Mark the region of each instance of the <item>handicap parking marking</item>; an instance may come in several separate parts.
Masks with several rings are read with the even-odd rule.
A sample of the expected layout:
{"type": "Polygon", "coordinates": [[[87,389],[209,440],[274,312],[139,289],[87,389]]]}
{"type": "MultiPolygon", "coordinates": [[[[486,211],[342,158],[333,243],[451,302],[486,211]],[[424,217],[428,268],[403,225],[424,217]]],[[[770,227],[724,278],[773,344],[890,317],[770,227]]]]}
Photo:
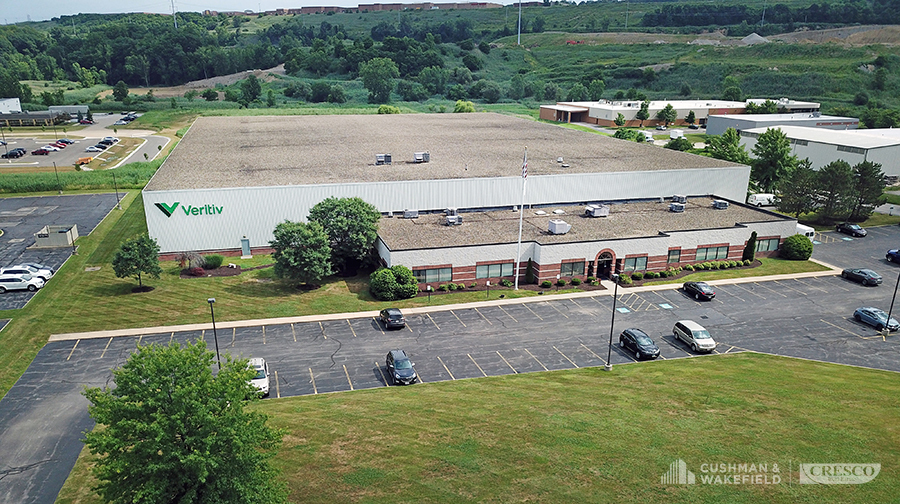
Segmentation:
{"type": "Polygon", "coordinates": [[[666,309],[672,309],[671,307],[678,308],[678,305],[673,302],[673,300],[668,297],[663,295],[663,293],[668,293],[679,290],[681,289],[669,289],[664,291],[651,291],[650,294],[654,295],[662,299],[664,303],[656,303],[661,307],[665,305],[669,306],[670,308],[663,308],[666,309]]]}

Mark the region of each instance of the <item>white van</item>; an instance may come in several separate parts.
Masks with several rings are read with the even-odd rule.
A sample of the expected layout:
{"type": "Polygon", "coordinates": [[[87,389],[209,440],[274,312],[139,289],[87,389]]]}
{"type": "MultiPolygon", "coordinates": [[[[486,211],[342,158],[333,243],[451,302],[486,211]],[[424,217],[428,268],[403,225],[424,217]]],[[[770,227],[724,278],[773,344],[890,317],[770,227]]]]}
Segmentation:
{"type": "Polygon", "coordinates": [[[641,132],[644,136],[644,141],[647,142],[653,143],[654,141],[653,135],[651,132],[647,131],[643,131],[641,132]]]}
{"type": "Polygon", "coordinates": [[[804,225],[798,223],[796,226],[796,233],[806,236],[810,241],[814,241],[815,233],[814,228],[804,225]]]}
{"type": "Polygon", "coordinates": [[[775,195],[767,193],[761,193],[759,194],[752,194],[748,196],[747,203],[753,206],[761,207],[764,206],[773,206],[775,203],[775,195]]]}

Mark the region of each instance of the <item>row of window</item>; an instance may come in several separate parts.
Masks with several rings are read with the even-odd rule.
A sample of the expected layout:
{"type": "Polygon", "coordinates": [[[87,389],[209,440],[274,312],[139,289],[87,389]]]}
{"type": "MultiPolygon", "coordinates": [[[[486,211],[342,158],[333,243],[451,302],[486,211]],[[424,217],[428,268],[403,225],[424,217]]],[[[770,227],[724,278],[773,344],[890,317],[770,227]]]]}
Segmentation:
{"type": "MultiPolygon", "coordinates": [[[[514,275],[514,263],[505,263],[476,266],[476,279],[509,277],[514,275]]],[[[414,275],[419,283],[448,282],[452,280],[452,268],[447,267],[443,268],[423,269],[413,270],[414,275]]],[[[729,246],[697,248],[696,262],[727,259],[729,246]]],[[[585,275],[585,261],[561,263],[560,277],[570,277],[585,275]]],[[[622,268],[623,272],[646,270],[648,258],[644,256],[624,259],[622,268]]],[[[757,240],[756,252],[777,251],[780,240],[777,238],[757,240]]],[[[681,255],[681,250],[671,250],[668,254],[667,263],[680,263],[681,255]]]]}

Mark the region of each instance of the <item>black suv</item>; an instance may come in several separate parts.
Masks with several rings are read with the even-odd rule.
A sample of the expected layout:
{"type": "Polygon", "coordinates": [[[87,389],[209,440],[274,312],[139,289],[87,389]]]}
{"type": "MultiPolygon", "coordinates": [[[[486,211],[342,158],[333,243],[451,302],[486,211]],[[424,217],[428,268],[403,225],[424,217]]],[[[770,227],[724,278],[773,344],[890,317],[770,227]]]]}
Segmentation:
{"type": "Polygon", "coordinates": [[[26,150],[22,148],[16,148],[11,150],[7,153],[3,153],[0,157],[9,159],[18,158],[22,157],[26,152],[26,150]]]}
{"type": "Polygon", "coordinates": [[[633,328],[629,328],[621,333],[619,339],[619,345],[624,349],[628,349],[634,352],[636,360],[644,358],[655,359],[659,357],[660,351],[658,347],[647,334],[639,329],[633,328]]]}
{"type": "Polygon", "coordinates": [[[406,326],[406,321],[399,309],[395,308],[382,309],[379,316],[382,322],[387,329],[396,328],[402,328],[406,326]]]}
{"type": "Polygon", "coordinates": [[[386,357],[386,369],[394,385],[407,385],[415,383],[418,378],[413,364],[404,350],[391,350],[386,357]]]}

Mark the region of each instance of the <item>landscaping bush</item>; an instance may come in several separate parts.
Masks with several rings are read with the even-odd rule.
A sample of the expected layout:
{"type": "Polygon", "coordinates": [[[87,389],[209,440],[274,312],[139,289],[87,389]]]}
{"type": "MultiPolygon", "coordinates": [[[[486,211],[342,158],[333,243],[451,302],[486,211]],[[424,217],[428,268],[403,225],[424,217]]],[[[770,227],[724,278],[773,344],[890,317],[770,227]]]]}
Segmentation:
{"type": "Polygon", "coordinates": [[[631,277],[627,275],[623,275],[619,277],[619,283],[622,285],[631,285],[633,282],[631,277]]]}
{"type": "Polygon", "coordinates": [[[224,256],[217,254],[210,255],[204,256],[204,268],[207,269],[212,270],[216,269],[220,267],[224,261],[224,256]]]}
{"type": "Polygon", "coordinates": [[[684,270],[690,271],[694,271],[695,269],[693,265],[688,264],[683,267],[684,270]]]}
{"type": "Polygon", "coordinates": [[[743,266],[750,266],[752,263],[753,262],[749,259],[747,259],[742,261],[743,266]]]}
{"type": "Polygon", "coordinates": [[[571,285],[576,286],[580,285],[582,283],[581,279],[576,277],[571,279],[571,285]]]}
{"type": "Polygon", "coordinates": [[[448,291],[448,286],[444,284],[440,284],[437,290],[445,292],[448,291]]]}
{"type": "Polygon", "coordinates": [[[468,286],[471,288],[476,288],[477,286],[477,282],[473,282],[468,286]]]}
{"type": "Polygon", "coordinates": [[[705,262],[703,263],[706,270],[711,270],[716,269],[716,265],[712,262],[705,262]]]}
{"type": "Polygon", "coordinates": [[[738,262],[733,260],[732,260],[730,261],[729,262],[729,268],[734,268],[738,266],[738,262]]]}
{"type": "Polygon", "coordinates": [[[720,261],[717,265],[718,269],[727,269],[729,264],[728,265],[728,261],[720,261]]]}
{"type": "Polygon", "coordinates": [[[640,272],[634,272],[636,273],[632,273],[631,278],[634,280],[639,281],[643,279],[644,278],[644,274],[640,272]]]}
{"type": "Polygon", "coordinates": [[[657,272],[647,272],[644,274],[645,278],[651,279],[655,279],[660,277],[660,274],[657,272]]]}
{"type": "Polygon", "coordinates": [[[590,285],[595,286],[601,285],[600,284],[599,280],[592,280],[591,282],[590,280],[590,285]]]}
{"type": "Polygon", "coordinates": [[[556,285],[559,286],[564,286],[566,285],[566,281],[563,279],[561,278],[556,281],[556,285]]]}
{"type": "Polygon", "coordinates": [[[540,287],[544,288],[548,288],[552,286],[552,284],[550,280],[546,280],[541,282],[540,287]]]}
{"type": "Polygon", "coordinates": [[[514,284],[514,282],[507,279],[502,279],[500,282],[500,284],[504,287],[512,287],[514,284]]]}
{"type": "Polygon", "coordinates": [[[812,242],[805,236],[798,234],[786,238],[783,243],[779,254],[782,258],[790,260],[807,260],[810,258],[813,248],[812,242]]]}
{"type": "Polygon", "coordinates": [[[381,268],[370,275],[369,289],[373,296],[380,300],[394,300],[411,298],[416,296],[418,292],[418,282],[410,269],[401,265],[396,265],[390,268],[381,268]]]}
{"type": "Polygon", "coordinates": [[[597,280],[594,276],[588,276],[585,281],[588,283],[593,284],[593,282],[597,280]]]}
{"type": "Polygon", "coordinates": [[[454,291],[458,289],[458,288],[457,284],[453,283],[449,283],[448,285],[448,289],[451,291],[454,291]]]}
{"type": "Polygon", "coordinates": [[[206,271],[201,267],[193,267],[195,268],[190,268],[188,271],[191,276],[199,277],[203,277],[206,276],[206,271]]]}

